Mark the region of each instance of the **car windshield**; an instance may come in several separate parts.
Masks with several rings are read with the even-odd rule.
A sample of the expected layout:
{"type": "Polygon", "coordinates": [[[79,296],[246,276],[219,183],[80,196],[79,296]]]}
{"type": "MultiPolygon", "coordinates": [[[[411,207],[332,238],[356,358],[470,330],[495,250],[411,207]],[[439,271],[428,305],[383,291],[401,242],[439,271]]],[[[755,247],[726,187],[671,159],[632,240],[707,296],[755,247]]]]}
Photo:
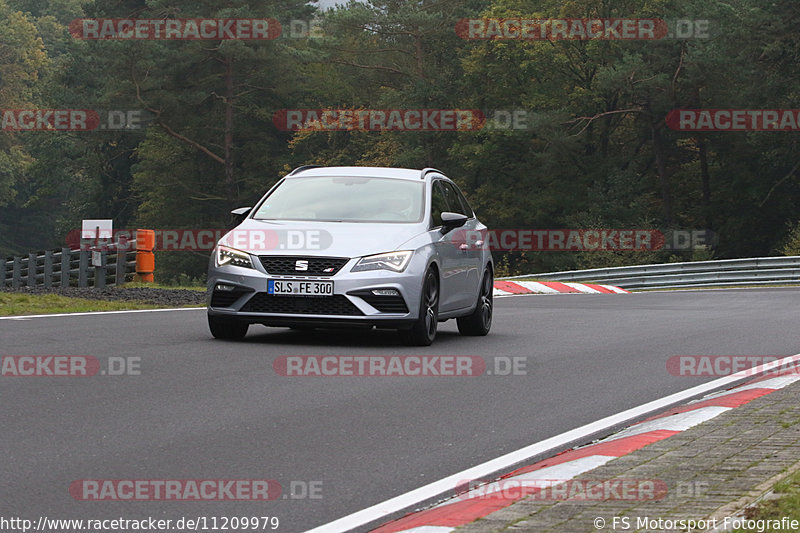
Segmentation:
{"type": "Polygon", "coordinates": [[[399,179],[368,177],[309,177],[286,179],[270,194],[252,217],[261,220],[308,220],[313,221],[409,223],[422,221],[424,201],[424,182],[399,179]]]}

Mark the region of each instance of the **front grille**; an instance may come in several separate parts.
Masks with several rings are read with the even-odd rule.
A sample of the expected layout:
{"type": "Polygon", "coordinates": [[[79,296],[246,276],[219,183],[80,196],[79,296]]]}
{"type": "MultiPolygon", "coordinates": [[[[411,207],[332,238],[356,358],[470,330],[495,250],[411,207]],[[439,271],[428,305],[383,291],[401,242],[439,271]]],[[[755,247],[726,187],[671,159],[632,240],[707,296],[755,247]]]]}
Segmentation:
{"type": "Polygon", "coordinates": [[[253,292],[252,289],[235,288],[234,290],[228,291],[223,291],[215,289],[212,294],[210,305],[212,307],[230,307],[242,296],[251,292],[253,292]]]}
{"type": "Polygon", "coordinates": [[[362,312],[343,295],[336,295],[323,297],[274,296],[266,293],[257,293],[242,307],[241,312],[288,314],[304,314],[350,316],[363,316],[362,312]]]}
{"type": "Polygon", "coordinates": [[[395,296],[379,296],[370,294],[368,295],[358,295],[367,303],[379,311],[385,313],[400,313],[404,314],[408,313],[408,309],[403,297],[399,295],[395,296]]]}
{"type": "Polygon", "coordinates": [[[274,275],[296,275],[331,276],[337,273],[349,260],[349,258],[329,257],[289,256],[258,256],[267,273],[274,275]],[[307,270],[301,270],[297,269],[297,261],[307,261],[307,270]]]}

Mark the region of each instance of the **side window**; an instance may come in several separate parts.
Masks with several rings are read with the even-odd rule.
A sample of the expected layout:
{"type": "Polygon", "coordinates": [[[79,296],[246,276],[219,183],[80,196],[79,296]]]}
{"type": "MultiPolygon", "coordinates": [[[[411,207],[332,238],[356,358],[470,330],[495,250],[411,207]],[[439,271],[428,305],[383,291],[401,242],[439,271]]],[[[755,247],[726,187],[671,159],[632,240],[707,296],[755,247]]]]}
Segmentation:
{"type": "Polygon", "coordinates": [[[441,216],[442,212],[449,211],[450,209],[440,180],[435,180],[432,185],[431,206],[431,227],[433,228],[441,226],[441,216]]]}
{"type": "Polygon", "coordinates": [[[460,189],[456,186],[455,188],[457,195],[459,201],[462,207],[464,214],[471,218],[474,217],[474,212],[463,194],[460,189]]]}
{"type": "Polygon", "coordinates": [[[449,208],[449,211],[462,214],[468,217],[472,217],[472,212],[462,202],[460,198],[460,194],[452,183],[446,182],[442,182],[443,189],[445,190],[445,194],[449,208]]]}

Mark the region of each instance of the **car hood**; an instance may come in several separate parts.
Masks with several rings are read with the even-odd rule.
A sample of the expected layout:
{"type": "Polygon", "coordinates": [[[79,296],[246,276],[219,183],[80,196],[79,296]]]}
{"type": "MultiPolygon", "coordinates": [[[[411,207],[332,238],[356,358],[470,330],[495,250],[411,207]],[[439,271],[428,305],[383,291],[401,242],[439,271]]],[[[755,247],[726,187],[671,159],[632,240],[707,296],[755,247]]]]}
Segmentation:
{"type": "Polygon", "coordinates": [[[222,238],[219,243],[257,255],[321,256],[340,257],[357,257],[399,250],[404,243],[427,230],[423,223],[357,223],[335,222],[270,221],[247,219],[222,238]]]}

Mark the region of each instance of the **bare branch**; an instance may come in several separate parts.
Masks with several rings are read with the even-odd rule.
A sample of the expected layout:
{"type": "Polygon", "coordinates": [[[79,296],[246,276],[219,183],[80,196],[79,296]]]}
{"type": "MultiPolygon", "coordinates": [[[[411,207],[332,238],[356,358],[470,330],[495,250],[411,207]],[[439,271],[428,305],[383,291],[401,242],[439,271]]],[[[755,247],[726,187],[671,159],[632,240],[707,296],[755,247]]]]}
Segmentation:
{"type": "Polygon", "coordinates": [[[679,64],[676,70],[672,80],[672,90],[673,96],[676,92],[675,88],[679,74],[682,69],[684,63],[685,53],[685,49],[683,46],[681,49],[681,54],[679,64]]]}
{"type": "Polygon", "coordinates": [[[141,95],[140,87],[136,78],[133,74],[132,79],[136,89],[136,95],[137,99],[146,110],[154,114],[157,118],[155,122],[169,135],[197,149],[219,163],[224,164],[225,160],[201,144],[178,133],[166,124],[161,118],[161,110],[153,108],[147,104],[141,95]]]}
{"type": "Polygon", "coordinates": [[[221,164],[225,164],[225,159],[214,153],[209,149],[199,143],[176,132],[161,120],[160,119],[157,122],[163,129],[169,135],[186,143],[212,158],[215,161],[221,164]]]}
{"type": "Polygon", "coordinates": [[[791,178],[800,166],[800,160],[794,166],[789,173],[782,178],[771,187],[766,196],[759,205],[759,208],[763,207],[772,194],[775,189],[786,181],[791,178]]]}
{"type": "Polygon", "coordinates": [[[593,121],[599,118],[606,116],[617,114],[637,113],[646,114],[645,110],[637,109],[625,109],[621,110],[613,110],[597,114],[591,117],[577,117],[574,119],[567,121],[566,124],[573,124],[582,121],[586,121],[586,123],[580,131],[572,136],[577,136],[584,132],[593,121]]]}
{"type": "Polygon", "coordinates": [[[369,53],[397,52],[413,56],[412,52],[399,48],[391,48],[369,49],[352,49],[346,48],[332,47],[332,49],[339,52],[348,53],[358,53],[362,54],[369,53]]]}
{"type": "Polygon", "coordinates": [[[330,62],[366,69],[379,70],[386,71],[406,76],[411,77],[411,74],[407,73],[395,68],[379,65],[364,65],[342,60],[334,60],[330,62]]]}

